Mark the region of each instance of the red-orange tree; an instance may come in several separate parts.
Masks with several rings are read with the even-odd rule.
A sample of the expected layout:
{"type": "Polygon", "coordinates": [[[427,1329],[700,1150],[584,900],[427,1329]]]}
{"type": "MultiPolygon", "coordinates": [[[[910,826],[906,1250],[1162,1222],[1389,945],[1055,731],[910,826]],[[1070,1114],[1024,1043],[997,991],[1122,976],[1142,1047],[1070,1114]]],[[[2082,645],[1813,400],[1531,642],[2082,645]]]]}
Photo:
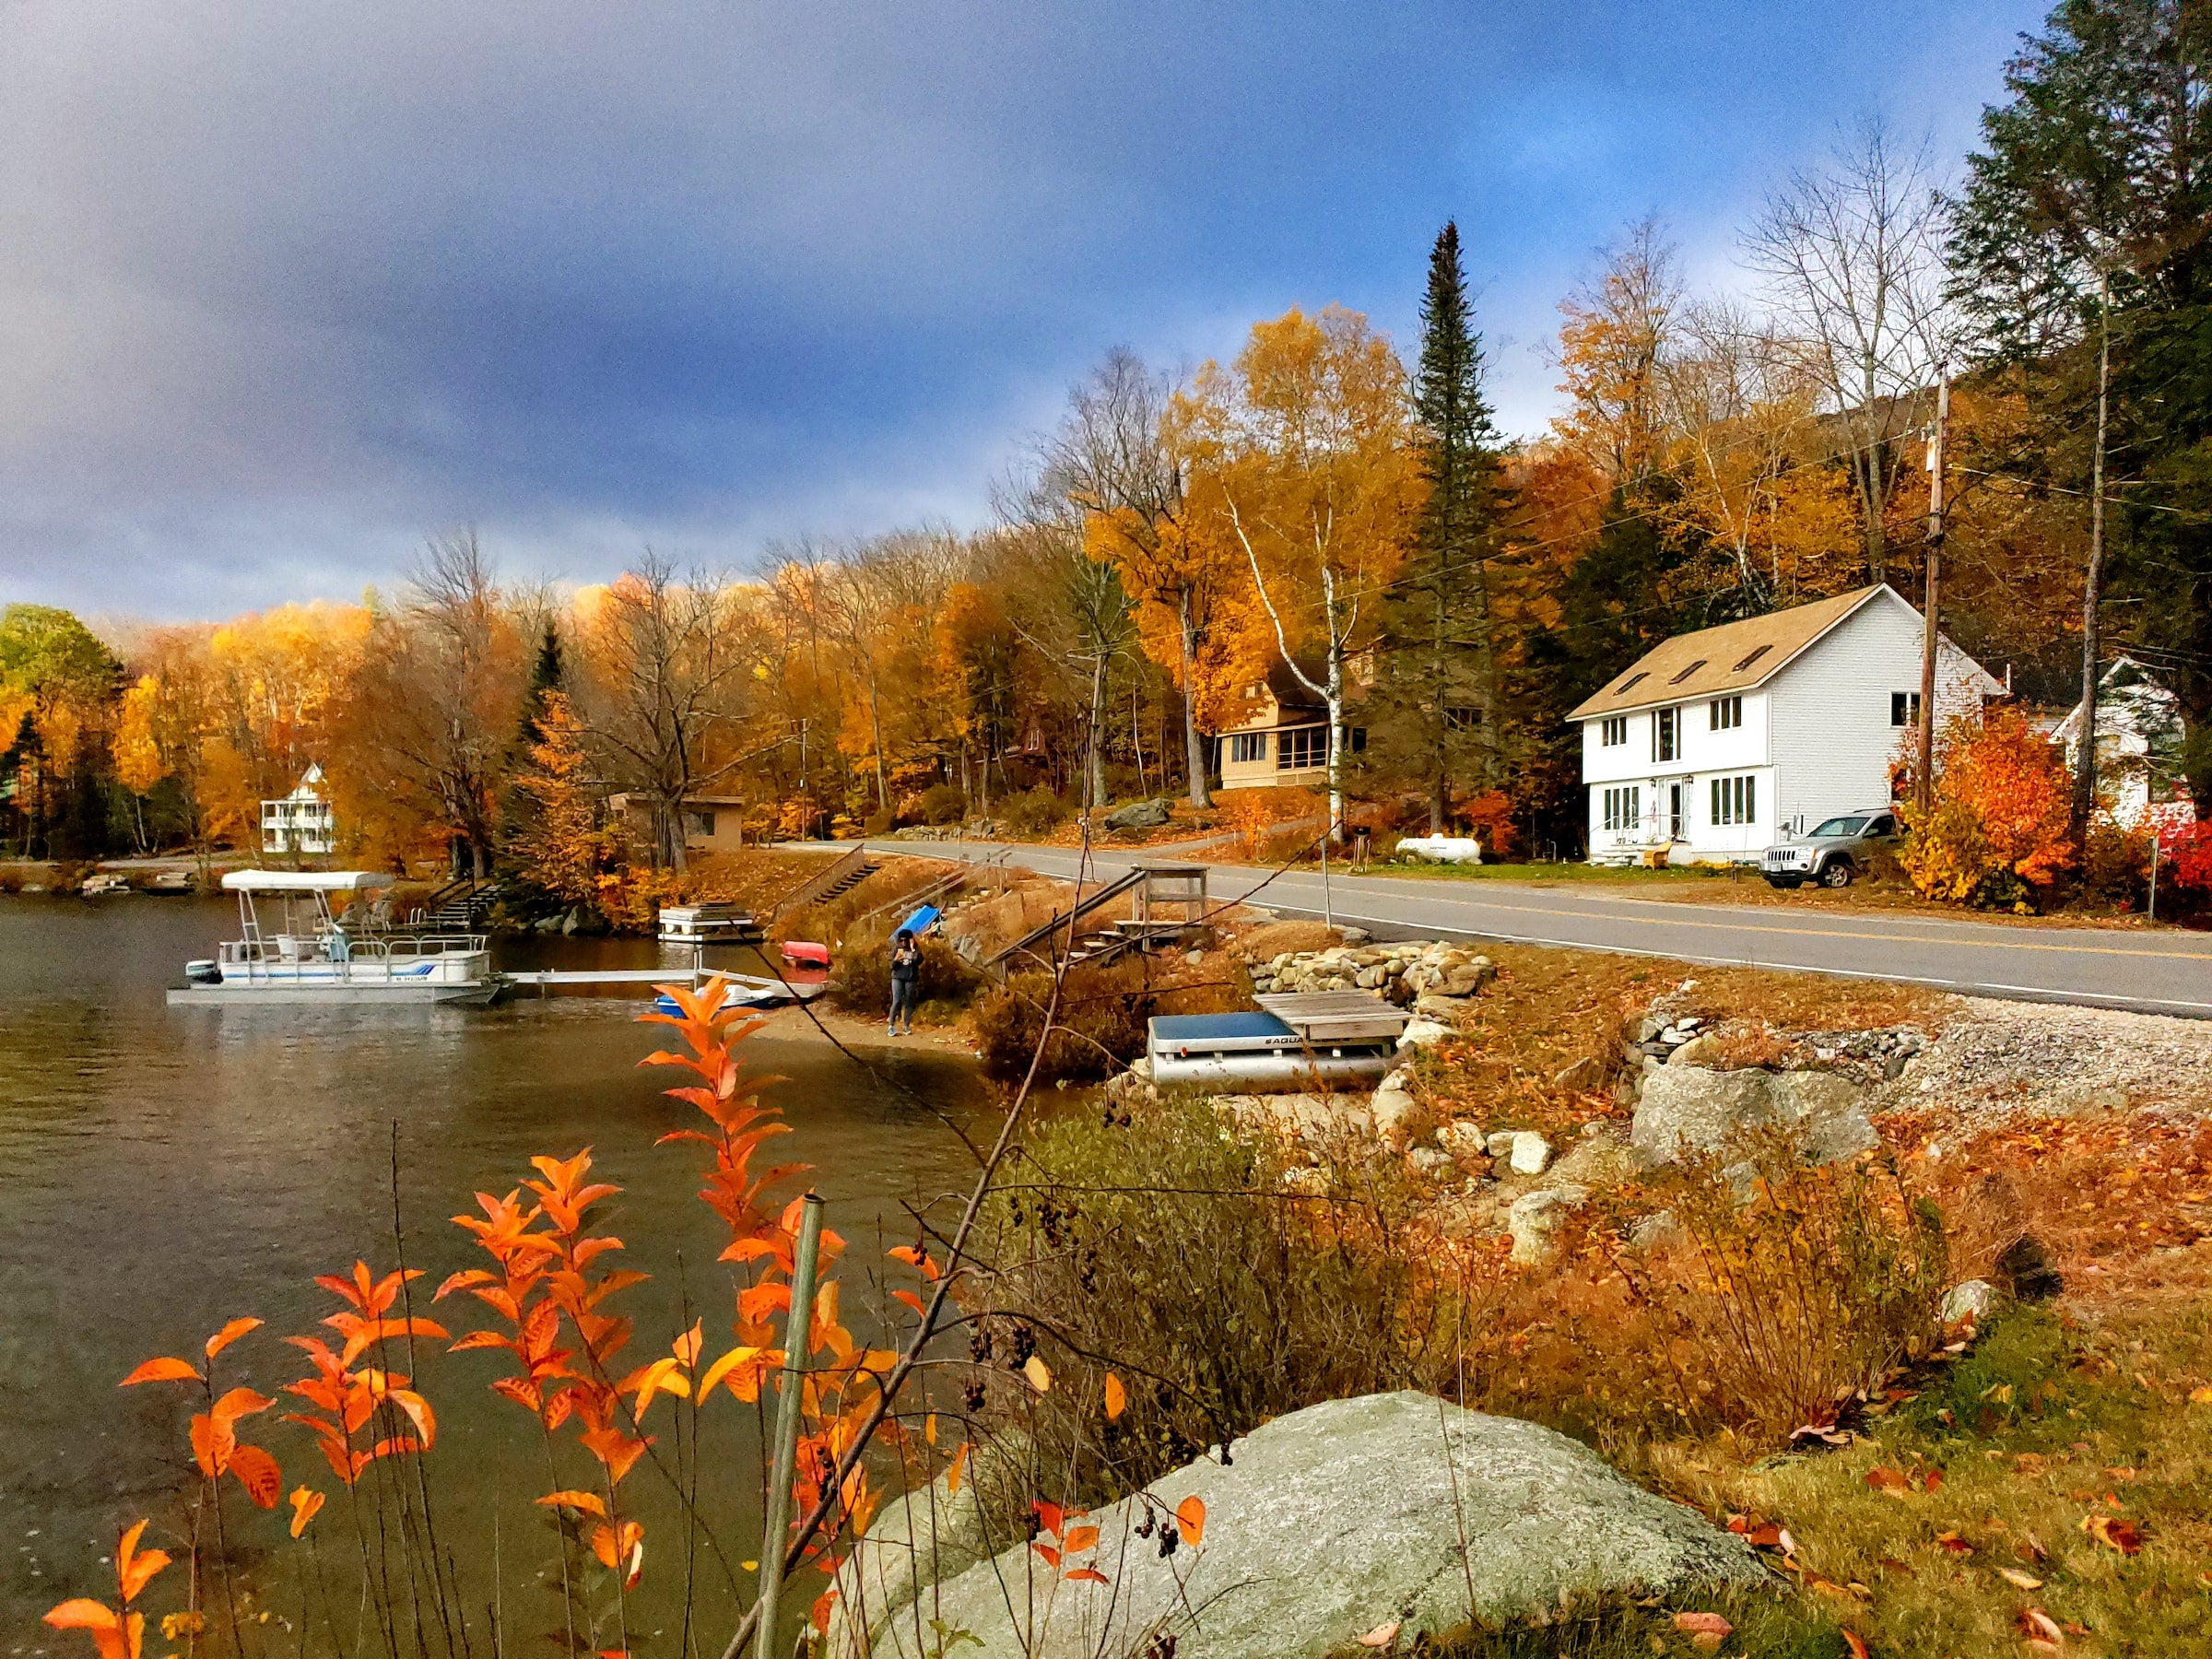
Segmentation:
{"type": "Polygon", "coordinates": [[[1940,736],[1934,802],[1924,815],[1907,810],[1910,835],[1901,860],[1920,892],[1949,902],[2026,907],[2030,890],[2046,888],[2060,872],[2074,865],[2077,850],[2068,836],[2070,783],[2061,747],[2030,729],[2021,713],[2006,709],[1980,721],[1962,716],[1948,721],[1940,736]]]}

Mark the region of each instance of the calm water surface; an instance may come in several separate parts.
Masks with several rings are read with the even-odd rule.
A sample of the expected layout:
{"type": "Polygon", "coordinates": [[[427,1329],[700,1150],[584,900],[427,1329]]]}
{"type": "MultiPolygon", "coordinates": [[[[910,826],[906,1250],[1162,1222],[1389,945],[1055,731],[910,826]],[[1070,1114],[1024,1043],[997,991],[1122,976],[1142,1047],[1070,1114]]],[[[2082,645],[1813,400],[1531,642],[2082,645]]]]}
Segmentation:
{"type": "MultiPolygon", "coordinates": [[[[450,1221],[479,1189],[504,1193],[528,1174],[531,1155],[594,1148],[596,1174],[624,1186],[607,1223],[653,1280],[627,1296],[640,1331],[627,1361],[665,1352],[686,1300],[706,1317],[709,1356],[728,1346],[729,1288],[714,1220],[695,1199],[700,1148],[652,1144],[694,1113],[657,1092],[678,1078],[636,1066],[666,1028],[634,1024],[634,996],[532,995],[489,1009],[167,1008],[161,991],[235,926],[235,909],[221,901],[136,896],[109,900],[0,897],[0,1645],[15,1654],[91,1650],[35,1622],[65,1594],[112,1595],[108,1556],[121,1523],[153,1514],[152,1543],[182,1512],[173,1494],[190,1473],[184,1391],[172,1384],[118,1391],[117,1379],[149,1354],[195,1355],[206,1334],[239,1313],[270,1322],[222,1357],[218,1381],[272,1393],[301,1369],[277,1335],[308,1331],[335,1304],[310,1281],[365,1256],[382,1271],[394,1264],[393,1126],[408,1260],[439,1279],[487,1260],[450,1221]]],[[[979,1088],[962,1061],[918,1050],[866,1051],[875,1077],[819,1041],[771,1031],[748,1045],[755,1067],[790,1078],[772,1093],[794,1128],[777,1150],[810,1164],[859,1260],[912,1233],[899,1205],[962,1184],[967,1155],[915,1095],[959,1116],[977,1106],[979,1088]]],[[[426,1356],[419,1381],[441,1414],[441,1437],[429,1459],[447,1541],[462,1555],[472,1594],[488,1598],[496,1524],[503,1594],[517,1597],[549,1553],[527,1500],[545,1488],[534,1422],[485,1390],[503,1355],[426,1356]]],[[[733,1560],[759,1553],[748,1500],[750,1414],[724,1395],[706,1454],[737,1474],[701,1502],[733,1560]]],[[[624,1486],[646,1506],[648,1593],[632,1639],[643,1654],[674,1649],[649,1637],[678,1580],[676,1511],[647,1465],[624,1486]]],[[[658,947],[645,941],[553,941],[503,949],[500,965],[653,965],[658,947]]],[[[297,1554],[277,1518],[246,1521],[255,1580],[281,1618],[297,1554]]],[[[335,1484],[303,1432],[269,1414],[249,1426],[283,1461],[286,1486],[335,1484]]],[[[182,1604],[174,1569],[146,1598],[158,1613],[182,1604]]],[[[475,1324],[457,1298],[436,1310],[458,1332],[475,1324]]],[[[532,1610],[511,1600],[505,1616],[517,1635],[531,1630],[532,1610]]],[[[317,1526],[339,1519],[335,1497],[317,1526]]]]}

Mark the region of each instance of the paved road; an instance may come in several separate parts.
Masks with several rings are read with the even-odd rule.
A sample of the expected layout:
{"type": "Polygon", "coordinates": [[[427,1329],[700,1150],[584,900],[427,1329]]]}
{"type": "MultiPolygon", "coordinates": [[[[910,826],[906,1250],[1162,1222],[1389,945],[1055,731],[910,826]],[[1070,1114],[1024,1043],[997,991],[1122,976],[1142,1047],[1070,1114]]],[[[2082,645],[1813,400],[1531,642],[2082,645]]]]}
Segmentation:
{"type": "MultiPolygon", "coordinates": [[[[2212,938],[2189,934],[2051,927],[1804,909],[1739,907],[1499,881],[1333,876],[1328,897],[1333,916],[1388,936],[1459,936],[1599,949],[1708,964],[1748,965],[1917,982],[1966,994],[2100,1006],[2196,1018],[2212,1018],[2212,938]]],[[[1324,905],[1319,875],[1209,862],[1209,893],[1217,902],[1243,896],[1288,915],[1320,916],[1324,905]]],[[[1040,874],[1073,878],[1078,856],[1067,848],[902,841],[872,842],[879,851],[969,861],[1001,855],[1040,874]]],[[[1110,879],[1141,858],[1174,854],[1122,850],[1095,853],[1090,879],[1110,879]]]]}

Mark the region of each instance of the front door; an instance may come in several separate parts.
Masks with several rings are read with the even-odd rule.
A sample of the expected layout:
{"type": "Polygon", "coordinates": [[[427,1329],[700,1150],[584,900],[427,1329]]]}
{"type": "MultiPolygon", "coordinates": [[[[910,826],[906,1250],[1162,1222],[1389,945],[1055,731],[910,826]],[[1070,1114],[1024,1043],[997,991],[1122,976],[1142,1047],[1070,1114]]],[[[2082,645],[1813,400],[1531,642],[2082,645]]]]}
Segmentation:
{"type": "Polygon", "coordinates": [[[1689,806],[1691,796],[1690,784],[1680,782],[1668,785],[1668,816],[1669,840],[1673,842],[1684,842],[1689,839],[1689,806]]]}

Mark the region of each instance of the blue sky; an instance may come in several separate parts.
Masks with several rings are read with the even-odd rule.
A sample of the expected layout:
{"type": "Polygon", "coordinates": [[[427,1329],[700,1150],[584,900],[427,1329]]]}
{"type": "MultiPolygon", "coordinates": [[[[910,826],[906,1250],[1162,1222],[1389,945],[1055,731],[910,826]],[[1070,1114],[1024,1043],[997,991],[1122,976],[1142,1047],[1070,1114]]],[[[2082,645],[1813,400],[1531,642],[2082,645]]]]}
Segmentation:
{"type": "Polygon", "coordinates": [[[1646,211],[1664,215],[1693,279],[1734,283],[1733,234],[1780,173],[1820,156],[1843,124],[1877,112],[1954,164],[2036,4],[1928,0],[1830,5],[1610,0],[1376,4],[785,3],[397,0],[0,0],[0,596],[72,605],[90,613],[185,618],[394,583],[425,535],[472,524],[515,575],[602,580],[649,544],[683,560],[746,569],[779,538],[858,535],[926,519],[981,524],[992,478],[1105,349],[1124,343],[1171,370],[1233,352],[1250,322],[1296,304],[1360,308],[1410,348],[1427,245],[1446,217],[1461,222],[1504,426],[1534,433],[1553,412],[1555,303],[1600,243],[1646,211]]]}

